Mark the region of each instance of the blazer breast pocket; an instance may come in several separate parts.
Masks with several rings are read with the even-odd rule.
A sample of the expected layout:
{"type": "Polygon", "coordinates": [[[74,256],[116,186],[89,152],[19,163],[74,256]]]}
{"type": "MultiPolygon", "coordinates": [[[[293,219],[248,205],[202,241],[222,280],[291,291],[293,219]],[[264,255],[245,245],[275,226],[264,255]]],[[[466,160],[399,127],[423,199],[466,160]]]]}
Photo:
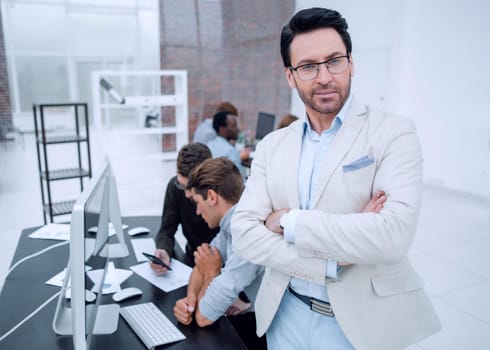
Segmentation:
{"type": "Polygon", "coordinates": [[[366,155],[352,162],[342,165],[342,169],[344,181],[348,183],[350,182],[362,180],[368,180],[367,182],[371,182],[368,179],[374,175],[375,165],[375,161],[374,157],[368,156],[366,155]]]}

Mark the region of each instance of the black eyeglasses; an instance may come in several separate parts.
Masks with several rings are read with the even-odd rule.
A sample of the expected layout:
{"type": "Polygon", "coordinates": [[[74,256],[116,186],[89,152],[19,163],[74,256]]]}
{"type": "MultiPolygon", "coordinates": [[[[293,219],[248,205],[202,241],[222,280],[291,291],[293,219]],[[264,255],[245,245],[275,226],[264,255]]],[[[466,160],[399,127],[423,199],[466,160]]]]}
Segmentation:
{"type": "Polygon", "coordinates": [[[349,61],[349,56],[337,56],[339,57],[334,57],[322,62],[313,63],[309,63],[295,67],[290,67],[290,71],[296,71],[298,76],[300,80],[305,81],[311,80],[317,78],[319,73],[320,65],[325,64],[327,69],[329,73],[334,74],[338,74],[342,73],[347,69],[349,61]]]}
{"type": "Polygon", "coordinates": [[[177,188],[181,190],[186,190],[186,187],[180,183],[177,179],[178,178],[175,178],[174,183],[177,188]]]}

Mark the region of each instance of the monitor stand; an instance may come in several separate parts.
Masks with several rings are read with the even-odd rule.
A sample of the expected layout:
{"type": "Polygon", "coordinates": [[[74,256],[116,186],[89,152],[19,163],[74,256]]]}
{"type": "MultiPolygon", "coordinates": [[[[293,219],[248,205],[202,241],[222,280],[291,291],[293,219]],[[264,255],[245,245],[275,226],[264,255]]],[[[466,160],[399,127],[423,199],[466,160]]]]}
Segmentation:
{"type": "MultiPolygon", "coordinates": [[[[120,305],[116,304],[110,304],[97,306],[92,304],[86,306],[86,315],[88,315],[96,309],[98,310],[95,322],[93,334],[97,335],[102,334],[111,334],[117,331],[120,305]]],[[[72,309],[67,307],[63,307],[55,318],[53,326],[56,334],[61,335],[73,335],[72,322],[72,317],[71,315],[72,309]]]]}
{"type": "MultiPolygon", "coordinates": [[[[126,243],[108,243],[100,250],[99,255],[104,258],[119,258],[128,257],[129,253],[126,243]]],[[[95,239],[91,238],[85,238],[85,261],[87,261],[94,252],[95,246],[95,239]]]]}
{"type": "Polygon", "coordinates": [[[110,334],[114,333],[117,329],[119,316],[120,306],[117,304],[95,305],[91,304],[86,306],[86,314],[88,315],[95,310],[97,311],[93,334],[110,334]]]}
{"type": "Polygon", "coordinates": [[[106,258],[120,258],[127,257],[129,253],[127,246],[125,243],[107,243],[100,252],[99,256],[106,258]]]}
{"type": "MultiPolygon", "coordinates": [[[[117,331],[120,307],[118,304],[110,304],[100,305],[98,299],[96,304],[85,305],[85,315],[86,331],[90,328],[88,323],[91,318],[89,316],[93,314],[95,309],[97,313],[95,320],[92,334],[111,334],[117,331]]],[[[69,288],[70,274],[70,262],[68,262],[65,276],[58,300],[52,326],[56,334],[61,335],[73,335],[73,327],[72,308],[68,306],[68,303],[66,299],[66,293],[69,288]]]]}

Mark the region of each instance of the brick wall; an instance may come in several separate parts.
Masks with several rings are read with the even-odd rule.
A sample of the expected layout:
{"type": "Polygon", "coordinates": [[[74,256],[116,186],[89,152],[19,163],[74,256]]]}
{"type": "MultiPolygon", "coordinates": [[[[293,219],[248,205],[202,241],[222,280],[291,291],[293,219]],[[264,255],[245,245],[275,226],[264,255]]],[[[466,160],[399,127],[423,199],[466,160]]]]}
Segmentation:
{"type": "Polygon", "coordinates": [[[13,126],[10,99],[10,95],[8,79],[7,67],[7,63],[5,51],[5,46],[3,30],[1,12],[0,15],[0,139],[4,136],[4,131],[9,128],[13,126]]]}
{"type": "MultiPolygon", "coordinates": [[[[201,120],[212,115],[217,103],[224,100],[232,102],[239,110],[241,129],[255,129],[258,111],[270,112],[277,115],[277,119],[290,110],[290,91],[284,76],[279,50],[279,42],[280,30],[294,12],[294,0],[249,0],[245,1],[233,0],[210,1],[188,0],[160,0],[160,47],[161,69],[184,69],[188,71],[189,121],[189,133],[191,140],[195,129],[201,120]]],[[[170,123],[172,116],[164,112],[162,119],[164,123],[170,123]]],[[[172,147],[172,140],[166,139],[164,143],[165,150],[172,147]]]]}

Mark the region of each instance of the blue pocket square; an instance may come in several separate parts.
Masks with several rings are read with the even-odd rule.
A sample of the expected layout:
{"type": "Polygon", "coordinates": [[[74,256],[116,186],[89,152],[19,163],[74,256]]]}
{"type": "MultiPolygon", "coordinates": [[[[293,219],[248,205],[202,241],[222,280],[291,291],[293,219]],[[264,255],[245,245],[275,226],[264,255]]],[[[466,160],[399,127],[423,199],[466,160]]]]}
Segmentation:
{"type": "Polygon", "coordinates": [[[374,163],[374,158],[366,155],[358,159],[353,162],[346,165],[343,165],[342,168],[344,173],[360,169],[365,167],[373,163],[374,163]]]}

